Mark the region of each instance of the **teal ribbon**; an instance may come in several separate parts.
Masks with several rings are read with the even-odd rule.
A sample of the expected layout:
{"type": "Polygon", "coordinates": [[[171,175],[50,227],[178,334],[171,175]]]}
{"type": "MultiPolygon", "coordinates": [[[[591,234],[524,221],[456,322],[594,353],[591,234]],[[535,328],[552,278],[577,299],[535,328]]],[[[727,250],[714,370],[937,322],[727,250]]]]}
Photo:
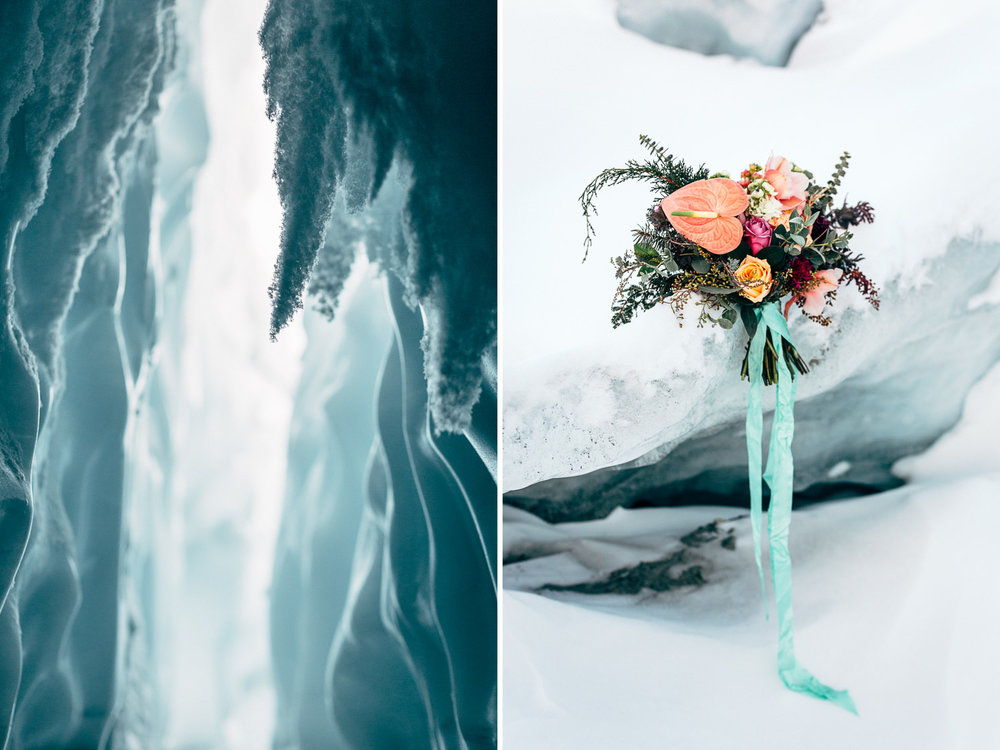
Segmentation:
{"type": "Polygon", "coordinates": [[[748,364],[750,380],[746,425],[752,531],[754,546],[754,554],[766,606],[766,595],[761,553],[762,483],[766,481],[771,491],[768,526],[771,566],[779,633],[778,652],[778,674],[789,689],[832,702],[857,715],[856,706],[846,690],[835,690],[819,681],[797,661],[794,653],[791,566],[788,544],[793,492],[793,461],[791,447],[794,431],[794,406],[796,384],[783,357],[781,338],[791,342],[786,322],[776,302],[752,309],[758,322],[750,344],[748,364]],[[770,438],[766,469],[761,473],[761,447],[763,431],[762,398],[762,373],[765,342],[768,330],[776,352],[778,380],[775,411],[770,438]]]}

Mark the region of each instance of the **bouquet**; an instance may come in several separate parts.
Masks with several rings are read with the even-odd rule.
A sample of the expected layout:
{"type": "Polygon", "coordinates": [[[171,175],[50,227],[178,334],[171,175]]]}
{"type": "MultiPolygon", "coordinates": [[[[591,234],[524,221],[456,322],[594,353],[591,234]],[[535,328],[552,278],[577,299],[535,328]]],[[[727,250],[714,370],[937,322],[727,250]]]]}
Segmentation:
{"type": "MultiPolygon", "coordinates": [[[[645,162],[630,161],[624,168],[603,170],[586,188],[580,198],[587,223],[586,249],[592,244],[596,194],[603,188],[634,179],[651,184],[656,200],[642,225],[633,230],[633,248],[613,260],[619,284],[612,305],[612,326],[630,323],[637,311],[668,303],[683,324],[685,308],[692,302],[698,309],[698,327],[708,324],[730,329],[741,321],[749,338],[740,376],[750,379],[750,348],[764,310],[786,298],[782,311],[785,320],[794,305],[813,321],[826,327],[831,322],[824,312],[840,285],[853,284],[877,310],[879,304],[877,289],[858,267],[863,258],[850,250],[851,227],[875,220],[872,206],[865,202],[833,208],[833,199],[849,164],[849,154],[844,153],[826,185],[815,184],[812,173],[800,169],[783,157],[771,157],[764,166],[750,164],[735,181],[724,173],[709,174],[703,165],[695,170],[668,153],[645,135],[639,140],[652,154],[645,162]]],[[[780,358],[792,377],[808,372],[808,366],[789,339],[776,336],[769,326],[765,331],[760,371],[765,386],[777,383],[780,358]]]]}
{"type": "Polygon", "coordinates": [[[613,260],[619,282],[612,305],[612,326],[630,322],[637,311],[668,303],[681,321],[689,302],[698,307],[698,326],[709,324],[731,329],[741,321],[749,337],[740,376],[750,381],[746,425],[752,537],[762,592],[766,602],[765,578],[761,560],[762,481],[772,490],[767,523],[772,577],[778,620],[778,673],[788,688],[830,701],[856,713],[854,702],[846,691],[829,688],[799,664],[794,654],[790,559],[788,543],[792,504],[795,377],[809,369],[791,339],[786,319],[793,305],[816,324],[830,325],[825,309],[841,285],[853,284],[877,310],[878,290],[859,268],[862,257],[851,251],[852,227],[874,220],[873,208],[866,202],[833,208],[833,199],[850,160],[845,151],[826,185],[814,183],[813,175],[782,157],[771,156],[763,166],[752,162],[735,181],[723,173],[710,174],[703,165],[694,170],[645,136],[639,138],[652,156],[644,162],[629,161],[624,168],[603,170],[586,188],[580,198],[587,227],[586,249],[592,244],[596,194],[603,188],[635,179],[652,185],[655,201],[642,225],[633,231],[633,247],[613,260]],[[776,404],[766,465],[762,471],[762,385],[776,385],[776,404]]]}

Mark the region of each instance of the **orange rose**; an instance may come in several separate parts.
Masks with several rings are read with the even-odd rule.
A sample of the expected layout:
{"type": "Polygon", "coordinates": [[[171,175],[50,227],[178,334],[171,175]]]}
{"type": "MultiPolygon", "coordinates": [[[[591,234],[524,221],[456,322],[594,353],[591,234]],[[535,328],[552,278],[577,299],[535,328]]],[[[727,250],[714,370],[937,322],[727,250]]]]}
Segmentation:
{"type": "Polygon", "coordinates": [[[769,263],[765,260],[749,254],[743,260],[733,276],[740,286],[740,294],[754,303],[764,298],[770,291],[773,282],[769,263]]]}

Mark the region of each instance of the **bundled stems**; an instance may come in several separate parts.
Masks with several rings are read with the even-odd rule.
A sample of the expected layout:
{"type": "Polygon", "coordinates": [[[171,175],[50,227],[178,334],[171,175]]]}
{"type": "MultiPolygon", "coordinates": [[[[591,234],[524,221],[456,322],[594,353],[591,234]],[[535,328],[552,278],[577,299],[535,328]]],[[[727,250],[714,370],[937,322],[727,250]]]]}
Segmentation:
{"type": "MultiPolygon", "coordinates": [[[[778,355],[771,337],[771,333],[769,329],[766,333],[762,371],[763,382],[767,387],[778,383],[778,355]]],[[[801,374],[808,374],[809,368],[793,344],[782,338],[782,351],[785,362],[792,377],[796,377],[796,371],[801,374]]],[[[741,379],[749,379],[749,340],[747,346],[747,352],[744,357],[741,368],[741,379]]]]}

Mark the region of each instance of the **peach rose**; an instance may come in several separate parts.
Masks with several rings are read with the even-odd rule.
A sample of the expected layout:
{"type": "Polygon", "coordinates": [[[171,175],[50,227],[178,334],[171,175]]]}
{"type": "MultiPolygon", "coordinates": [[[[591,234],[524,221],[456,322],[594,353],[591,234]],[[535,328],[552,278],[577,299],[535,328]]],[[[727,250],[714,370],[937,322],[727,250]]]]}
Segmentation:
{"type": "Polygon", "coordinates": [[[805,202],[807,196],[808,178],[802,172],[793,172],[791,163],[783,157],[771,156],[765,167],[764,178],[775,190],[774,196],[786,210],[792,210],[805,202]]]}
{"type": "Polygon", "coordinates": [[[733,276],[740,286],[740,294],[754,303],[764,298],[770,291],[773,282],[769,263],[765,260],[749,254],[743,260],[733,276]]]}

